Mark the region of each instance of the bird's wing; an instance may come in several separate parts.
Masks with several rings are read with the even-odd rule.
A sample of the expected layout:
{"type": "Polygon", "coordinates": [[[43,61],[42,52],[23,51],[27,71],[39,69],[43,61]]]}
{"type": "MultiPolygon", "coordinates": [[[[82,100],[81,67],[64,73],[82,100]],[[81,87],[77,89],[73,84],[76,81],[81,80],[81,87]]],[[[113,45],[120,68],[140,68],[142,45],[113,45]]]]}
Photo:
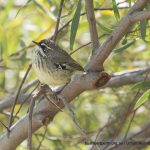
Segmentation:
{"type": "Polygon", "coordinates": [[[68,53],[68,57],[67,55],[62,57],[63,58],[57,57],[59,56],[52,57],[52,60],[51,60],[55,65],[56,63],[56,66],[60,65],[60,68],[64,69],[63,68],[65,69],[65,65],[67,70],[67,68],[70,68],[72,70],[84,71],[83,67],[72,58],[71,58],[69,54],[68,53]]]}

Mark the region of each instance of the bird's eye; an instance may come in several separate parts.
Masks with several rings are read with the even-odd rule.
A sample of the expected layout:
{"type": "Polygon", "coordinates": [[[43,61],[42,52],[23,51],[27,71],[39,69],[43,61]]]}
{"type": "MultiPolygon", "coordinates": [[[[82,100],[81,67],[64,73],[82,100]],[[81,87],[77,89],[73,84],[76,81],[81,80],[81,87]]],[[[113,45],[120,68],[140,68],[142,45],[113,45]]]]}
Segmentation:
{"type": "Polygon", "coordinates": [[[44,48],[43,51],[45,54],[47,52],[46,48],[44,48]]]}
{"type": "Polygon", "coordinates": [[[62,64],[54,63],[54,65],[55,65],[57,69],[65,70],[69,70],[67,68],[67,65],[66,64],[62,64]]]}
{"type": "Polygon", "coordinates": [[[47,47],[46,44],[42,43],[40,45],[44,53],[48,52],[47,51],[47,47]]]}
{"type": "Polygon", "coordinates": [[[66,64],[62,64],[61,67],[63,70],[67,69],[67,65],[66,64]]]}

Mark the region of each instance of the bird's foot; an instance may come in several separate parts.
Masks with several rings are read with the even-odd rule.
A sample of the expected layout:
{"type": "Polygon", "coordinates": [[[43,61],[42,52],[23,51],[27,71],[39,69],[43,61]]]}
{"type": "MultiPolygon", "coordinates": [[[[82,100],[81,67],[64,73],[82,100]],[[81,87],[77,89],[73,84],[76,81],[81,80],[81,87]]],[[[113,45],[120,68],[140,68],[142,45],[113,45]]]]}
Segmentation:
{"type": "Polygon", "coordinates": [[[53,92],[51,88],[50,87],[46,85],[42,85],[41,89],[42,88],[41,90],[43,90],[43,93],[46,99],[55,106],[58,110],[62,111],[62,110],[59,105],[60,99],[60,98],[57,93],[53,92]]]}
{"type": "Polygon", "coordinates": [[[55,100],[59,101],[59,99],[57,95],[60,93],[58,91],[58,93],[54,91],[52,91],[52,90],[48,85],[44,84],[45,85],[41,84],[40,88],[41,86],[41,91],[42,89],[45,96],[53,98],[55,100]]]}

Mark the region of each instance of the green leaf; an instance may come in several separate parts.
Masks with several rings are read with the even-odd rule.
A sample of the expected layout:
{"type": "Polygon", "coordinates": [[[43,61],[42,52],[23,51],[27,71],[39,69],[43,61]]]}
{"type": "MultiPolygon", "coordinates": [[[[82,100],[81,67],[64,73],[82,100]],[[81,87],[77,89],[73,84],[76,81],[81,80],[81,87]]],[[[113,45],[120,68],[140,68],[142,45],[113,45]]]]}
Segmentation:
{"type": "Polygon", "coordinates": [[[103,25],[99,22],[96,23],[100,26],[100,28],[108,33],[112,33],[113,31],[114,30],[107,27],[104,25],[103,25]]]}
{"type": "Polygon", "coordinates": [[[142,105],[143,104],[150,99],[150,90],[149,90],[145,92],[137,101],[135,105],[134,109],[136,109],[142,105]]]}
{"type": "Polygon", "coordinates": [[[32,0],[28,0],[25,5],[20,8],[19,9],[17,13],[16,14],[15,19],[17,17],[21,10],[22,9],[26,7],[32,0]]]}
{"type": "Polygon", "coordinates": [[[127,44],[127,38],[125,37],[122,42],[122,46],[123,45],[127,44]]]}
{"type": "Polygon", "coordinates": [[[135,41],[133,41],[129,43],[115,50],[114,49],[114,53],[119,53],[125,50],[129,47],[135,43],[135,41]]]}
{"type": "Polygon", "coordinates": [[[118,8],[116,1],[117,0],[112,0],[113,9],[115,16],[117,20],[117,22],[120,18],[120,16],[118,8]]]}
{"type": "Polygon", "coordinates": [[[21,39],[20,40],[20,44],[21,48],[22,48],[26,47],[26,43],[21,39]]]}
{"type": "Polygon", "coordinates": [[[140,23],[140,28],[141,36],[143,40],[144,41],[145,41],[146,33],[146,29],[148,21],[145,19],[143,20],[141,20],[140,23]]]}
{"type": "Polygon", "coordinates": [[[79,0],[78,3],[76,11],[73,17],[73,18],[71,26],[70,42],[70,48],[72,51],[74,43],[77,31],[79,23],[80,18],[81,6],[81,0],[79,0]]]}
{"type": "Polygon", "coordinates": [[[134,84],[132,87],[132,89],[135,89],[144,88],[142,89],[146,88],[150,88],[150,80],[146,80],[148,81],[143,81],[139,83],[134,84]]]}
{"type": "Polygon", "coordinates": [[[35,0],[31,0],[34,2],[32,3],[36,3],[34,4],[46,14],[48,14],[47,10],[37,1],[35,0]]]}

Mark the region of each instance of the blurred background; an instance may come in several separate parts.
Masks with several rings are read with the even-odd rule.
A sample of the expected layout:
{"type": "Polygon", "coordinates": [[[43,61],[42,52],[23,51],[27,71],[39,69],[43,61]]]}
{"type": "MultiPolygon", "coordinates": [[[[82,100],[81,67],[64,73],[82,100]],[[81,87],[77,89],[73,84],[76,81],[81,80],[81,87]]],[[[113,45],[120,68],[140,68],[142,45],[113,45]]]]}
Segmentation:
{"type": "MultiPolygon", "coordinates": [[[[7,125],[10,114],[10,107],[1,107],[2,102],[6,101],[16,93],[27,69],[31,61],[31,52],[34,47],[32,40],[38,41],[52,36],[54,32],[59,8],[60,0],[0,0],[0,113],[0,120],[7,125]]],[[[127,130],[132,117],[132,113],[127,115],[123,112],[126,107],[134,98],[139,88],[133,88],[134,85],[127,85],[122,87],[112,88],[108,88],[97,90],[87,91],[83,93],[78,97],[71,104],[81,127],[85,129],[91,138],[94,140],[98,131],[106,126],[110,122],[115,119],[121,120],[125,117],[124,121],[121,126],[118,132],[118,138],[123,139],[127,130]]],[[[150,47],[149,43],[150,39],[150,25],[148,21],[144,20],[145,21],[138,22],[126,36],[122,39],[104,65],[105,71],[113,75],[114,73],[139,68],[143,68],[149,66],[150,47]]],[[[91,52],[90,37],[87,19],[85,12],[85,1],[81,1],[81,13],[80,20],[75,39],[74,45],[71,47],[70,43],[71,35],[71,22],[77,10],[78,1],[66,0],[64,2],[60,24],[60,28],[66,25],[59,33],[57,39],[57,44],[69,53],[75,51],[72,55],[73,58],[83,66],[85,66],[87,62],[91,52]],[[70,20],[70,24],[66,24],[70,20]]],[[[84,144],[82,137],[73,123],[67,111],[65,111],[57,114],[52,123],[47,126],[47,132],[40,148],[42,150],[59,150],[63,149],[68,150],[83,150],[88,148],[88,145],[84,144]]],[[[128,11],[135,1],[129,0],[116,0],[118,14],[111,0],[94,0],[95,13],[97,24],[97,29],[100,39],[100,43],[103,43],[114,30],[118,22],[128,11]]],[[[135,115],[127,137],[139,131],[149,122],[150,116],[150,106],[148,101],[143,105],[137,110],[136,115],[135,115]]],[[[35,73],[31,70],[24,84],[24,93],[31,93],[37,85],[35,73]]],[[[17,113],[16,121],[28,112],[28,101],[20,108],[20,104],[16,105],[15,109],[15,113],[17,113]]],[[[42,138],[45,131],[45,126],[33,134],[33,147],[37,148],[39,142],[42,138]]],[[[140,87],[139,97],[147,88],[149,90],[150,84],[140,87]]],[[[26,140],[16,149],[19,150],[26,150],[26,140]]],[[[113,132],[114,129],[119,128],[119,123],[107,130],[107,134],[113,132]]],[[[0,128],[0,134],[2,135],[6,130],[1,123],[0,128]]]]}

